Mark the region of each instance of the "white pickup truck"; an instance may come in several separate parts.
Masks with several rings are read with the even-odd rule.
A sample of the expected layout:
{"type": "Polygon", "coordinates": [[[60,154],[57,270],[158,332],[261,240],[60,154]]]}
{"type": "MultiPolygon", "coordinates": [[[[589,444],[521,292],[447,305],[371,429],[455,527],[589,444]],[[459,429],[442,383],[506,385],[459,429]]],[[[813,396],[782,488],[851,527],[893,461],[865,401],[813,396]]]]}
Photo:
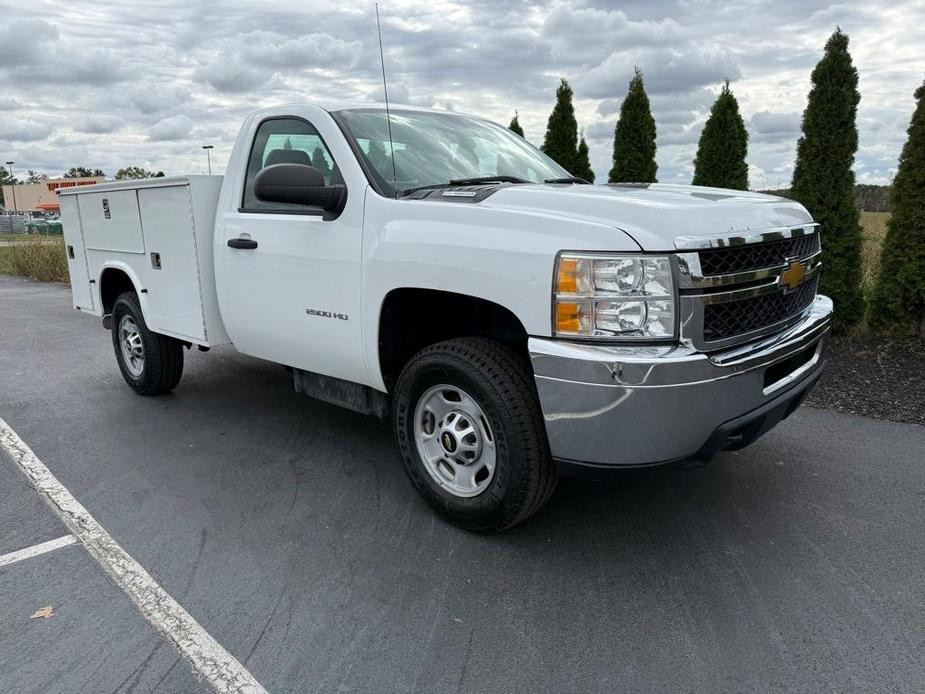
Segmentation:
{"type": "Polygon", "coordinates": [[[174,177],[64,189],[60,194],[75,309],[103,317],[124,379],[140,395],[158,395],[174,389],[182,376],[184,348],[233,344],[238,351],[288,366],[298,391],[391,421],[401,458],[413,485],[440,514],[462,527],[488,532],[512,526],[543,506],[561,473],[596,475],[633,466],[706,463],[716,452],[745,446],[792,412],[820,375],[833,303],[817,293],[821,233],[805,209],[795,202],[755,193],[670,184],[586,185],[508,129],[472,116],[400,106],[342,105],[296,105],[261,110],[246,117],[224,175],[174,177]]]}

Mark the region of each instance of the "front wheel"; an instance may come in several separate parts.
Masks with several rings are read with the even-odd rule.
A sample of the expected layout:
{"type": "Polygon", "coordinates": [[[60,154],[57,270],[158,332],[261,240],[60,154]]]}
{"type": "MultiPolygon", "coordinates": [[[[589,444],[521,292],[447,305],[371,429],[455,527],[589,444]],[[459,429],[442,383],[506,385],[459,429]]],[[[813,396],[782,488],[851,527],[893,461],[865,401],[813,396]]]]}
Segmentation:
{"type": "Polygon", "coordinates": [[[393,421],[396,439],[407,472],[414,486],[440,515],[455,524],[470,530],[488,532],[506,529],[528,518],[546,502],[556,485],[556,472],[549,453],[542,416],[529,368],[508,347],[483,338],[462,338],[433,345],[416,354],[403,369],[396,385],[393,401],[393,421]]]}
{"type": "Polygon", "coordinates": [[[112,312],[112,338],[115,354],[123,377],[131,389],[142,395],[158,395],[170,392],[178,383],[183,373],[183,345],[178,340],[150,331],[145,323],[137,295],[133,292],[125,292],[116,299],[112,312]]]}

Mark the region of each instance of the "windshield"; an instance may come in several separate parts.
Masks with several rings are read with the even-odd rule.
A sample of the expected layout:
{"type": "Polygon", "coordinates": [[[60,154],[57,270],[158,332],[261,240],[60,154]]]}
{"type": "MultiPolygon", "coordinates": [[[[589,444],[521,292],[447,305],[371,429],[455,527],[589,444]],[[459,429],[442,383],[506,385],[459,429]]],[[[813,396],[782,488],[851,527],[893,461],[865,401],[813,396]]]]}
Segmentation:
{"type": "Polygon", "coordinates": [[[450,184],[452,180],[498,176],[539,183],[549,180],[568,177],[569,173],[524,139],[503,127],[477,118],[453,114],[409,111],[391,111],[392,148],[389,143],[389,126],[384,109],[339,111],[335,115],[366,160],[381,191],[388,196],[415,188],[450,184]],[[394,175],[392,156],[390,150],[394,150],[394,175]]]}

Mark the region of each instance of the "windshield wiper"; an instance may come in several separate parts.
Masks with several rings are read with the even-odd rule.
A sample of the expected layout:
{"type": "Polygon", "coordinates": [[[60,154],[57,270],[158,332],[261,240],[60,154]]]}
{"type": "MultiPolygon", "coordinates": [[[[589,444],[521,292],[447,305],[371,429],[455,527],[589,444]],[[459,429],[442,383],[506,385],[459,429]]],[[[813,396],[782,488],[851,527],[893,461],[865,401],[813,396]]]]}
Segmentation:
{"type": "Polygon", "coordinates": [[[544,183],[549,184],[583,184],[592,185],[589,181],[579,177],[570,176],[566,177],[549,179],[544,180],[544,183]]]}
{"type": "Polygon", "coordinates": [[[506,183],[531,183],[531,181],[518,177],[506,175],[497,175],[495,176],[487,176],[456,179],[450,181],[450,185],[471,185],[485,183],[501,182],[506,183]]]}
{"type": "Polygon", "coordinates": [[[406,196],[411,193],[422,190],[429,190],[458,185],[473,185],[485,183],[531,183],[531,181],[517,177],[505,175],[498,175],[496,176],[488,176],[454,179],[444,183],[433,184],[405,189],[400,192],[400,196],[406,196]]]}

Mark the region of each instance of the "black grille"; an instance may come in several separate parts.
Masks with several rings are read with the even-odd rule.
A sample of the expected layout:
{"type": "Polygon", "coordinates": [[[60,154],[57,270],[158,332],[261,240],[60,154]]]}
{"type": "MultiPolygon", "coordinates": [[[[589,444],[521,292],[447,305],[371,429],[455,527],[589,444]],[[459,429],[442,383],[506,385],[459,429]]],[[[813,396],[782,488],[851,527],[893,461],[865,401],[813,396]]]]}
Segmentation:
{"type": "Polygon", "coordinates": [[[742,246],[703,250],[699,252],[701,271],[704,276],[724,275],[761,269],[784,264],[787,258],[806,258],[819,250],[819,232],[787,239],[742,246]]]}
{"type": "Polygon", "coordinates": [[[786,294],[780,291],[733,301],[705,305],[703,334],[705,342],[710,342],[727,339],[766,327],[796,316],[812,303],[817,292],[818,275],[803,283],[793,293],[786,294]]]}

